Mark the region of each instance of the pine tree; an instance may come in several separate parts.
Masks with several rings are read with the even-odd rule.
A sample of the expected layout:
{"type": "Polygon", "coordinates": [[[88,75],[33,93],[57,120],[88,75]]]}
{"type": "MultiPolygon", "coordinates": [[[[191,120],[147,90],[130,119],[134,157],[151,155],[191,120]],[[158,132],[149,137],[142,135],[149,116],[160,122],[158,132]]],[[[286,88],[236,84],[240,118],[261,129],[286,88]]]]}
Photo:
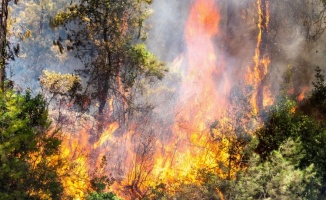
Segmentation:
{"type": "MultiPolygon", "coordinates": [[[[64,12],[59,13],[51,20],[51,24],[54,28],[63,24],[67,29],[66,50],[75,50],[75,56],[83,61],[86,67],[78,71],[80,75],[87,78],[87,86],[84,93],[98,101],[98,113],[103,114],[107,99],[113,98],[115,102],[115,109],[120,111],[120,113],[125,113],[132,100],[130,90],[138,78],[155,77],[162,78],[164,69],[163,64],[154,55],[150,53],[142,42],[145,38],[144,29],[144,21],[148,15],[147,5],[152,1],[144,0],[121,0],[117,1],[107,0],[83,0],[78,4],[72,5],[64,12]]],[[[63,50],[64,46],[62,43],[66,40],[61,38],[53,43],[63,50]]],[[[125,119],[124,114],[122,114],[118,119],[125,119]]]]}
{"type": "Polygon", "coordinates": [[[300,165],[300,160],[305,156],[301,142],[293,139],[288,139],[281,145],[279,149],[274,151],[270,154],[269,159],[263,162],[260,162],[260,158],[258,154],[253,155],[250,161],[250,165],[244,173],[240,175],[235,185],[235,199],[243,199],[245,200],[252,199],[317,199],[318,191],[320,184],[320,179],[318,176],[314,165],[312,164],[302,169],[296,168],[300,165]]]}
{"type": "Polygon", "coordinates": [[[47,113],[47,106],[41,95],[33,97],[28,93],[21,95],[9,90],[1,94],[0,103],[0,199],[60,199],[63,189],[56,171],[60,164],[60,160],[56,159],[60,142],[58,135],[58,130],[52,130],[50,124],[47,113]]]}

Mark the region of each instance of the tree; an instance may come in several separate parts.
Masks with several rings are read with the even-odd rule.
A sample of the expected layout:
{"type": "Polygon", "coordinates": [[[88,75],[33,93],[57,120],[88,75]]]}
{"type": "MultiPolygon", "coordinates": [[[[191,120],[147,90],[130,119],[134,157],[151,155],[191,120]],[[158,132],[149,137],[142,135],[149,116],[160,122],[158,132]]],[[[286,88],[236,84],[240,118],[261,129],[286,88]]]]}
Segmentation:
{"type": "MultiPolygon", "coordinates": [[[[58,13],[51,21],[51,25],[55,27],[63,25],[67,28],[66,46],[67,50],[75,50],[75,56],[83,61],[86,67],[78,71],[79,75],[87,78],[87,84],[85,88],[84,93],[98,101],[98,110],[99,114],[103,114],[107,99],[114,99],[115,110],[120,114],[119,119],[124,119],[126,110],[131,101],[130,90],[138,78],[152,77],[163,78],[163,63],[147,50],[145,45],[140,43],[144,36],[144,21],[148,15],[147,5],[152,1],[148,0],[121,0],[117,1],[107,0],[82,0],[80,3],[69,6],[65,12],[58,13]]],[[[65,39],[60,38],[54,44],[63,49],[62,43],[65,39]]]]}
{"type": "Polygon", "coordinates": [[[93,193],[89,194],[86,198],[86,200],[122,200],[119,198],[114,194],[110,192],[106,193],[93,193]]]}
{"type": "Polygon", "coordinates": [[[260,162],[260,158],[258,154],[254,154],[251,159],[249,168],[244,173],[240,175],[238,179],[235,183],[235,191],[234,195],[235,199],[311,199],[315,199],[317,198],[320,181],[313,164],[310,165],[302,169],[298,168],[300,161],[304,156],[303,146],[300,141],[294,140],[290,138],[283,143],[278,150],[274,150],[269,156],[269,159],[263,162],[260,162]]]}
{"type": "Polygon", "coordinates": [[[320,67],[316,67],[315,72],[316,70],[315,78],[316,76],[316,82],[313,82],[314,89],[312,93],[312,97],[310,97],[316,101],[316,103],[321,103],[322,105],[320,106],[326,107],[325,102],[324,103],[326,96],[326,87],[325,78],[320,67]]]}
{"type": "Polygon", "coordinates": [[[283,98],[272,110],[263,127],[256,131],[256,136],[258,140],[258,144],[255,151],[259,156],[262,162],[270,161],[271,152],[277,151],[280,147],[283,144],[290,138],[298,139],[301,143],[302,148],[305,153],[297,166],[299,169],[303,170],[313,164],[318,178],[321,178],[322,187],[320,189],[319,198],[325,197],[326,183],[326,175],[325,171],[326,163],[325,161],[326,157],[326,131],[324,126],[312,118],[297,111],[298,108],[295,102],[283,98]]]}
{"type": "MultiPolygon", "coordinates": [[[[7,39],[8,25],[8,4],[11,0],[1,0],[0,9],[0,90],[4,91],[5,88],[6,70],[7,59],[10,58],[14,59],[14,56],[17,56],[19,51],[19,45],[10,47],[7,39]]],[[[17,0],[13,1],[16,3],[19,1],[17,0]]]]}
{"type": "Polygon", "coordinates": [[[59,132],[51,128],[47,113],[47,106],[41,95],[37,95],[36,97],[32,97],[28,91],[25,95],[16,94],[9,90],[1,94],[0,103],[0,194],[0,199],[60,199],[63,190],[56,170],[57,170],[61,162],[57,158],[60,141],[58,137],[59,132]]]}
{"type": "Polygon", "coordinates": [[[325,78],[323,72],[320,68],[321,67],[316,67],[315,72],[316,70],[315,79],[316,77],[315,82],[312,83],[314,87],[310,94],[300,105],[300,111],[307,115],[311,116],[312,117],[321,123],[326,122],[326,85],[325,78]]]}
{"type": "Polygon", "coordinates": [[[92,192],[86,196],[86,200],[104,200],[102,199],[109,200],[120,200],[114,193],[110,192],[105,192],[108,188],[111,184],[112,185],[115,180],[113,177],[107,177],[109,176],[103,174],[103,171],[107,164],[107,161],[106,156],[103,156],[101,160],[100,168],[95,170],[93,177],[90,182],[91,182],[91,187],[93,191],[94,192],[92,192]]]}
{"type": "Polygon", "coordinates": [[[223,165],[225,165],[227,174],[226,179],[231,180],[237,171],[244,165],[242,156],[241,153],[245,148],[248,143],[250,142],[252,133],[255,126],[255,116],[252,107],[250,103],[250,99],[252,95],[253,89],[249,86],[244,87],[236,86],[231,89],[228,108],[224,117],[211,125],[210,130],[211,135],[216,143],[221,142],[220,146],[221,150],[226,152],[228,155],[227,162],[223,165]]]}
{"type": "Polygon", "coordinates": [[[11,0],[3,0],[1,1],[0,10],[0,89],[3,90],[4,90],[4,83],[6,74],[5,70],[6,56],[6,52],[7,38],[6,40],[7,33],[7,29],[8,11],[8,2],[11,0]]]}
{"type": "Polygon", "coordinates": [[[259,141],[256,149],[256,153],[260,155],[262,159],[266,159],[271,152],[278,149],[281,144],[289,137],[295,135],[302,125],[299,120],[296,116],[294,112],[295,106],[295,102],[285,99],[283,103],[279,103],[271,110],[269,115],[263,127],[256,131],[256,135],[259,141]]]}
{"type": "MultiPolygon", "coordinates": [[[[37,80],[44,69],[51,70],[58,69],[62,72],[71,72],[69,62],[74,61],[72,66],[76,66],[77,60],[64,54],[60,54],[59,50],[51,45],[53,38],[58,37],[63,30],[59,29],[57,31],[53,31],[48,24],[50,17],[56,14],[60,10],[66,7],[70,3],[64,0],[33,0],[29,1],[21,1],[17,4],[9,3],[9,9],[11,10],[8,25],[8,32],[7,37],[11,44],[10,46],[15,45],[19,45],[19,55],[14,57],[14,62],[8,62],[7,68],[8,68],[7,78],[11,78],[15,80],[16,87],[23,90],[28,88],[35,89],[40,89],[37,80]]],[[[18,48],[14,48],[10,51],[14,51],[18,48]]]]}

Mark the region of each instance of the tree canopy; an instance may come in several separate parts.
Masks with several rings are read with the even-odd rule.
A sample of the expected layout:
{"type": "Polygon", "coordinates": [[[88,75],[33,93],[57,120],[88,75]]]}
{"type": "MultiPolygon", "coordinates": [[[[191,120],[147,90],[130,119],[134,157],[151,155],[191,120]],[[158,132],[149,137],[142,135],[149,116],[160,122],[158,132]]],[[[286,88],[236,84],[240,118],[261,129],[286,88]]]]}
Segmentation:
{"type": "Polygon", "coordinates": [[[48,118],[47,106],[42,96],[38,95],[33,98],[29,92],[25,94],[16,94],[9,90],[0,94],[0,187],[0,199],[44,199],[48,198],[55,199],[61,199],[61,195],[63,190],[60,180],[56,171],[60,164],[60,160],[53,159],[59,152],[60,139],[58,137],[59,131],[51,129],[51,124],[48,118]]]}
{"type": "MultiPolygon", "coordinates": [[[[144,25],[145,20],[149,14],[149,10],[146,6],[152,1],[124,0],[115,1],[109,0],[82,0],[80,3],[69,6],[66,11],[58,13],[55,17],[51,19],[51,24],[54,28],[63,24],[67,29],[67,38],[60,38],[53,43],[63,50],[65,43],[67,50],[74,50],[75,56],[83,61],[85,65],[84,69],[78,70],[78,74],[86,78],[87,83],[84,90],[84,94],[97,100],[98,104],[98,112],[103,114],[107,99],[114,98],[116,110],[126,110],[131,101],[130,91],[135,82],[138,78],[155,77],[161,79],[163,76],[164,67],[163,63],[147,50],[146,46],[140,42],[146,38],[146,29],[144,25]]],[[[126,116],[119,116],[123,118],[126,116]]]]}
{"type": "MultiPolygon", "coordinates": [[[[306,82],[297,86],[295,80],[301,72],[306,79],[310,74],[303,72],[312,72],[310,58],[312,46],[322,39],[325,29],[326,0],[284,1],[280,2],[264,0],[240,1],[233,0],[217,1],[198,0],[180,4],[190,6],[184,9],[186,14],[195,13],[186,24],[176,19],[178,26],[187,25],[179,42],[174,41],[178,35],[169,38],[169,42],[176,42],[184,52],[169,57],[176,57],[168,74],[166,64],[147,49],[146,43],[148,27],[145,22],[151,14],[152,0],[80,0],[68,2],[64,0],[33,0],[9,7],[10,0],[2,0],[0,9],[0,199],[85,199],[89,200],[150,199],[305,199],[326,199],[326,84],[324,71],[318,66],[311,84],[306,82]],[[16,63],[18,72],[24,74],[24,78],[39,83],[36,89],[20,90],[17,83],[11,80],[11,70],[8,66],[8,58],[17,58],[26,63],[16,63]],[[278,76],[284,82],[273,87],[275,68],[284,66],[284,77],[278,76]],[[300,38],[287,43],[289,30],[295,30],[300,38]],[[253,71],[247,63],[257,65],[253,71]],[[299,46],[304,47],[296,52],[291,51],[299,46]],[[72,64],[63,64],[70,59],[74,60],[72,64]],[[9,36],[17,46],[11,46],[9,36]],[[16,13],[12,16],[8,15],[12,9],[16,13]],[[290,64],[301,66],[291,68],[290,64]],[[194,37],[188,41],[189,34],[194,37]],[[32,70],[33,77],[28,77],[32,70]],[[251,72],[245,73],[245,68],[251,72]]],[[[152,42],[158,45],[160,38],[152,42]]]]}

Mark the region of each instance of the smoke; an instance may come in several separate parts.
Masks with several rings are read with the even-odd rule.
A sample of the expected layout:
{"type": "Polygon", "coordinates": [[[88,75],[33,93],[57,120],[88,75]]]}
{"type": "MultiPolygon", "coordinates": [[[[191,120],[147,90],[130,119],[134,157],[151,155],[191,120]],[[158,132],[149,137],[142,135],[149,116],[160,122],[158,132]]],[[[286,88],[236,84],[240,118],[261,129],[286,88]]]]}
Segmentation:
{"type": "MultiPolygon", "coordinates": [[[[268,73],[264,84],[270,87],[274,97],[277,96],[284,81],[284,75],[287,70],[291,71],[293,84],[297,93],[301,93],[301,88],[305,86],[311,86],[314,76],[314,67],[319,66],[325,69],[325,53],[326,49],[324,44],[326,39],[325,34],[322,34],[325,28],[324,21],[321,14],[324,10],[322,3],[317,0],[313,0],[295,1],[286,0],[282,1],[268,1],[269,22],[267,35],[263,41],[266,49],[263,56],[269,57],[271,62],[268,67],[268,73]]],[[[245,81],[245,77],[242,75],[246,73],[247,68],[254,65],[253,59],[257,42],[257,25],[258,21],[257,0],[247,0],[243,1],[233,0],[215,0],[221,16],[219,27],[220,31],[214,42],[217,55],[222,55],[225,68],[224,72],[233,86],[245,81]]],[[[184,29],[190,6],[195,1],[190,0],[186,1],[168,0],[170,1],[155,1],[152,5],[154,12],[147,23],[151,26],[147,43],[150,50],[168,63],[181,54],[187,52],[184,29]]],[[[183,63],[183,67],[187,67],[187,58],[183,63]]]]}
{"type": "MultiPolygon", "coordinates": [[[[255,65],[254,57],[257,46],[258,28],[258,19],[259,15],[256,0],[215,0],[216,8],[220,16],[218,31],[212,42],[214,46],[216,59],[216,72],[214,76],[208,76],[201,79],[200,78],[184,87],[183,83],[187,81],[190,68],[189,47],[187,47],[185,29],[191,7],[196,0],[181,1],[177,0],[170,0],[166,1],[154,1],[152,5],[153,13],[147,22],[149,30],[147,45],[152,52],[167,63],[170,71],[163,80],[148,85],[146,96],[136,96],[137,103],[143,105],[153,105],[152,119],[168,129],[176,123],[177,117],[180,113],[192,113],[184,110],[191,110],[197,106],[189,107],[189,102],[204,98],[200,92],[202,82],[211,79],[216,84],[213,93],[222,94],[218,98],[227,98],[232,87],[246,84],[246,75],[249,69],[255,65]]],[[[268,5],[267,9],[269,20],[267,32],[263,35],[261,47],[261,58],[268,58],[270,62],[267,68],[267,74],[260,81],[270,90],[272,97],[276,98],[283,86],[285,73],[289,70],[292,74],[292,79],[290,85],[294,86],[294,95],[299,95],[305,86],[311,86],[315,67],[320,66],[326,69],[324,65],[325,59],[323,55],[326,50],[324,43],[326,38],[323,34],[319,35],[313,19],[323,9],[321,4],[314,0],[306,0],[298,2],[289,0],[279,1],[264,0],[268,5]],[[314,36],[318,35],[318,40],[314,41],[314,36]]],[[[218,99],[215,104],[223,102],[218,99]]],[[[217,111],[213,109],[204,113],[217,111]]],[[[201,56],[191,54],[192,57],[201,56]]],[[[222,107],[226,105],[218,105],[222,107]]]]}
{"type": "Polygon", "coordinates": [[[70,4],[69,2],[62,0],[56,0],[55,6],[51,3],[43,1],[33,1],[25,2],[23,1],[16,4],[11,1],[9,6],[11,11],[9,14],[11,19],[8,34],[10,44],[19,44],[21,48],[20,49],[19,56],[13,61],[9,61],[7,68],[7,77],[15,82],[15,86],[20,90],[24,90],[29,89],[36,94],[40,92],[40,86],[38,80],[43,70],[54,71],[62,73],[73,73],[76,68],[84,65],[79,60],[72,56],[66,51],[60,52],[58,46],[53,46],[53,41],[58,39],[59,37],[66,38],[64,28],[57,28],[54,30],[50,28],[49,23],[50,18],[70,4]],[[32,34],[30,38],[25,35],[28,31],[32,34]]]}
{"type": "Polygon", "coordinates": [[[326,39],[325,34],[321,34],[325,28],[324,24],[324,19],[320,17],[323,15],[324,9],[321,1],[311,0],[306,0],[297,2],[291,1],[281,1],[270,4],[271,17],[270,32],[271,41],[272,63],[276,69],[272,71],[273,76],[281,76],[290,65],[293,76],[293,83],[298,94],[303,86],[310,86],[314,76],[314,70],[316,66],[319,66],[325,70],[325,58],[322,54],[325,52],[324,45],[326,39]]]}
{"type": "MultiPolygon", "coordinates": [[[[128,124],[120,123],[116,129],[111,128],[99,134],[96,130],[88,131],[87,135],[93,134],[90,140],[85,140],[87,144],[100,138],[106,139],[93,151],[95,161],[102,155],[107,155],[110,161],[108,171],[112,172],[124,179],[131,168],[136,168],[132,163],[137,164],[137,156],[146,154],[146,164],[150,160],[152,165],[156,160],[152,161],[153,153],[157,153],[160,147],[163,154],[170,151],[163,149],[173,140],[185,139],[183,132],[178,136],[172,135],[176,128],[176,121],[188,121],[184,127],[190,129],[198,125],[209,127],[214,117],[220,116],[218,111],[225,108],[225,100],[229,95],[231,88],[240,84],[245,86],[248,69],[255,65],[254,57],[257,46],[258,28],[258,21],[257,0],[215,0],[216,10],[219,14],[219,22],[217,34],[210,38],[199,38],[198,41],[208,41],[212,43],[213,48],[200,43],[200,47],[207,46],[204,52],[196,52],[196,42],[192,43],[191,47],[187,46],[186,27],[191,8],[195,0],[154,0],[151,6],[154,12],[146,23],[149,31],[146,43],[151,52],[156,55],[167,64],[169,71],[162,80],[148,80],[140,77],[132,91],[134,103],[131,107],[134,112],[128,124]],[[200,62],[200,58],[206,56],[210,59],[209,64],[213,63],[215,68],[212,70],[200,62]],[[219,97],[214,103],[206,96],[207,92],[219,97]],[[202,72],[201,76],[189,77],[190,72],[202,72]],[[214,84],[213,90],[203,83],[208,80],[214,84]],[[207,49],[213,49],[214,55],[204,55],[207,49]],[[200,105],[208,106],[197,108],[200,112],[193,111],[200,105]],[[147,152],[143,152],[145,147],[151,148],[147,152]],[[197,66],[193,66],[194,59],[197,66]],[[210,71],[214,72],[207,76],[210,71]]],[[[311,85],[315,66],[320,66],[325,69],[326,35],[321,33],[324,27],[323,23],[318,24],[318,17],[323,9],[318,0],[306,0],[298,1],[288,0],[276,1],[268,0],[269,23],[268,28],[262,40],[262,57],[269,58],[268,72],[263,81],[265,86],[269,87],[273,97],[277,96],[284,82],[284,74],[288,69],[292,74],[292,84],[295,88],[294,93],[299,94],[303,87],[311,85]]],[[[37,79],[43,69],[52,70],[63,73],[72,73],[75,65],[81,65],[77,60],[70,58],[66,54],[60,55],[57,49],[51,47],[53,39],[57,39],[61,31],[52,32],[48,26],[46,20],[42,21],[37,15],[33,21],[20,21],[17,26],[22,25],[35,31],[39,29],[39,25],[43,24],[43,30],[33,39],[22,41],[15,41],[21,43],[22,49],[21,55],[26,55],[11,63],[12,78],[22,87],[29,87],[38,89],[37,79]]],[[[174,146],[170,150],[176,152],[177,147],[182,153],[182,149],[176,141],[174,146]]],[[[96,123],[94,118],[86,118],[80,123],[89,122],[96,123]]],[[[35,13],[40,12],[39,7],[35,6],[35,13]]],[[[27,9],[28,5],[24,5],[20,10],[27,9]]],[[[23,13],[17,13],[13,16],[18,16],[23,13]]],[[[67,118],[73,119],[68,113],[67,118]]],[[[61,113],[54,113],[59,117],[61,113]]],[[[76,113],[69,111],[71,115],[76,113]]],[[[111,118],[106,122],[112,122],[111,118]]]]}
{"type": "MultiPolygon", "coordinates": [[[[271,61],[268,71],[268,77],[273,82],[267,83],[275,88],[273,93],[277,93],[285,71],[291,66],[296,83],[301,87],[306,84],[310,85],[313,77],[315,67],[319,66],[325,69],[325,46],[326,38],[322,31],[325,27],[323,23],[324,19],[320,18],[323,8],[320,0],[308,0],[298,1],[285,0],[281,1],[269,1],[270,24],[266,43],[267,53],[271,61]]],[[[12,31],[15,35],[22,34],[28,29],[32,31],[32,38],[27,38],[23,41],[13,35],[11,39],[12,43],[20,43],[21,48],[20,57],[9,64],[8,76],[16,82],[18,86],[23,89],[29,88],[38,92],[39,85],[37,80],[42,70],[53,70],[63,73],[73,73],[75,66],[82,66],[79,61],[65,54],[60,54],[58,50],[50,44],[62,34],[59,29],[53,32],[48,25],[49,17],[58,12],[51,7],[35,3],[26,4],[21,1],[18,5],[12,4],[12,11],[11,16],[17,20],[14,24],[12,31]],[[36,16],[35,13],[42,13],[36,16]]],[[[218,55],[222,55],[225,68],[224,74],[235,84],[244,79],[243,74],[245,74],[248,66],[252,66],[257,37],[257,2],[253,0],[215,0],[221,16],[219,27],[219,34],[215,39],[214,44],[218,55]]],[[[173,0],[161,1],[155,0],[151,5],[153,13],[147,21],[148,34],[147,45],[152,52],[164,61],[173,69],[172,62],[181,55],[187,52],[184,29],[190,8],[194,0],[187,0],[183,1],[173,0]]],[[[180,76],[184,75],[187,65],[187,59],[185,57],[178,72],[180,76]]],[[[177,86],[173,80],[168,81],[167,77],[164,84],[177,86]]],[[[67,3],[61,2],[57,7],[61,9],[65,7],[67,3]]]]}
{"type": "Polygon", "coordinates": [[[190,4],[191,6],[191,0],[180,1],[174,0],[169,0],[167,1],[154,1],[151,6],[153,10],[153,13],[150,17],[147,22],[149,29],[147,44],[150,50],[155,54],[168,63],[173,61],[180,54],[185,51],[184,34],[184,26],[188,15],[190,4]]]}
{"type": "MultiPolygon", "coordinates": [[[[274,88],[272,93],[277,94],[282,82],[284,72],[290,67],[295,85],[299,88],[306,85],[311,86],[311,82],[314,76],[314,67],[319,66],[325,70],[326,36],[322,33],[325,28],[323,15],[325,11],[320,0],[308,0],[298,1],[285,0],[281,1],[269,1],[269,10],[270,20],[266,42],[266,53],[271,61],[268,69],[269,85],[274,88]]],[[[30,88],[34,91],[39,91],[38,78],[42,70],[53,70],[63,73],[73,73],[76,66],[82,65],[79,61],[65,54],[60,54],[58,49],[52,46],[52,41],[62,35],[59,29],[53,32],[48,25],[49,17],[54,15],[57,11],[50,6],[33,3],[26,4],[21,1],[18,5],[11,4],[13,11],[11,15],[14,20],[11,39],[12,43],[20,43],[21,49],[20,56],[14,62],[10,62],[7,72],[9,77],[15,81],[19,87],[23,89],[30,88]],[[19,39],[18,35],[22,35],[27,30],[32,30],[32,38],[19,39]]],[[[245,74],[248,67],[254,65],[253,58],[257,41],[257,2],[253,0],[215,0],[217,8],[221,16],[219,27],[219,33],[214,42],[217,55],[222,55],[225,68],[223,73],[232,84],[238,84],[239,80],[244,80],[243,74],[245,74]]],[[[157,1],[152,2],[153,13],[146,23],[149,30],[147,42],[149,49],[169,65],[171,73],[166,75],[165,80],[157,85],[165,85],[169,88],[174,87],[176,92],[179,86],[171,76],[184,77],[187,66],[187,58],[184,58],[179,69],[173,69],[173,61],[183,55],[187,53],[184,28],[188,17],[190,8],[194,0],[187,0],[183,1],[175,0],[157,1]]],[[[56,8],[64,8],[67,3],[62,1],[57,1],[60,2],[56,8]]],[[[155,99],[163,101],[164,97],[156,97],[155,99]]],[[[170,95],[165,98],[170,99],[170,95]]]]}

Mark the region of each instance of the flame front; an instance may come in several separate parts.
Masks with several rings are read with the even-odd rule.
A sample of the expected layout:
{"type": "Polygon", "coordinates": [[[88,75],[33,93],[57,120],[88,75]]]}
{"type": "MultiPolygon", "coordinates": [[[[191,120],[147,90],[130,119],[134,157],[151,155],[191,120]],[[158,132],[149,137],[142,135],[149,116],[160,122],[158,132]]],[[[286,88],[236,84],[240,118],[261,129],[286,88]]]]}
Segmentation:
{"type": "MultiPolygon", "coordinates": [[[[175,106],[173,125],[157,132],[158,127],[152,128],[147,122],[151,119],[145,119],[140,122],[129,122],[128,126],[112,121],[99,136],[91,139],[83,134],[79,136],[82,140],[72,139],[72,145],[63,143],[66,148],[62,150],[67,157],[72,154],[72,149],[78,149],[78,144],[88,149],[88,154],[93,153],[95,158],[87,159],[84,155],[74,160],[92,168],[99,168],[101,157],[106,156],[110,164],[106,171],[115,175],[115,182],[111,188],[114,192],[127,199],[141,199],[150,187],[154,187],[159,183],[165,183],[170,194],[176,193],[181,185],[188,184],[201,185],[201,181],[198,177],[198,170],[203,169],[208,169],[226,179],[232,179],[240,167],[229,160],[240,160],[240,155],[230,155],[230,148],[235,137],[235,120],[231,113],[225,116],[230,106],[229,98],[232,86],[238,84],[230,82],[232,72],[228,73],[223,52],[215,42],[223,37],[219,35],[219,29],[221,17],[215,0],[195,0],[192,4],[185,28],[185,39],[187,51],[175,60],[174,65],[177,69],[182,69],[182,64],[186,65],[186,71],[181,84],[178,102],[175,106]],[[215,120],[219,120],[221,129],[211,129],[211,125],[215,120]],[[227,166],[230,170],[226,172],[221,165],[227,166]]],[[[252,85],[254,90],[251,100],[254,113],[258,114],[261,109],[273,103],[270,90],[266,83],[266,79],[270,62],[266,48],[266,40],[269,21],[268,0],[257,0],[258,16],[258,34],[253,61],[254,65],[249,68],[246,75],[236,75],[241,78],[246,78],[247,84],[252,85]]],[[[67,179],[64,184],[69,188],[81,187],[77,184],[73,186],[67,179]]],[[[214,188],[222,200],[224,196],[219,189],[214,188]]],[[[113,102],[111,98],[109,108],[113,111],[113,102]]],[[[91,175],[84,173],[86,178],[91,175]]]]}
{"type": "Polygon", "coordinates": [[[220,16],[214,0],[196,0],[192,5],[185,29],[185,35],[187,47],[187,52],[186,56],[187,62],[186,78],[182,81],[181,91],[178,108],[175,117],[175,123],[173,127],[173,135],[168,144],[159,143],[158,145],[164,147],[165,155],[158,151],[155,155],[155,164],[153,169],[154,177],[158,180],[162,180],[169,188],[171,193],[175,192],[180,184],[201,184],[196,175],[198,169],[203,169],[207,168],[219,170],[217,162],[223,162],[228,157],[227,153],[222,151],[218,144],[210,137],[209,129],[209,125],[223,113],[227,99],[226,94],[229,94],[230,86],[224,74],[223,58],[216,47],[215,49],[214,39],[218,37],[220,16]]]}

